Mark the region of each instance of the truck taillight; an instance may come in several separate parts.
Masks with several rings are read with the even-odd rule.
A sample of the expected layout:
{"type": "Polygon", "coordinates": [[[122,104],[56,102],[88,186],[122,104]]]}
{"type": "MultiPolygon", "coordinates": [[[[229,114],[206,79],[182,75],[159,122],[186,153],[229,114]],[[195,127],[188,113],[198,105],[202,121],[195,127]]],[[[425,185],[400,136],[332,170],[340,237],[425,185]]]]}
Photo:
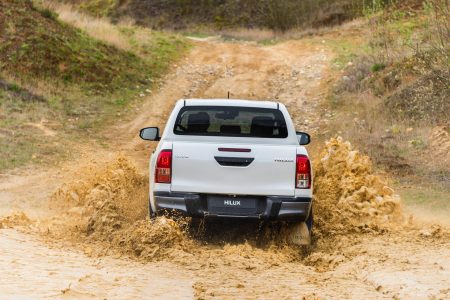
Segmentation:
{"type": "Polygon", "coordinates": [[[159,153],[156,164],[155,177],[155,182],[158,183],[171,183],[171,179],[172,157],[172,150],[163,150],[159,153]]]}
{"type": "Polygon", "coordinates": [[[311,168],[309,158],[305,155],[297,155],[296,162],[296,188],[303,189],[309,189],[311,186],[311,168]]]}

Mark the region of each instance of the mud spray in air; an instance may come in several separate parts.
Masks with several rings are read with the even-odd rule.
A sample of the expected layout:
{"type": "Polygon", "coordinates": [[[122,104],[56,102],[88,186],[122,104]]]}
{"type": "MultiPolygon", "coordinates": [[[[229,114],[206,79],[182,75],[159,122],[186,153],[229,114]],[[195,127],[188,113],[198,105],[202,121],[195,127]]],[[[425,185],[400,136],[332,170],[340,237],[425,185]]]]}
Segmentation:
{"type": "MultiPolygon", "coordinates": [[[[178,218],[159,217],[153,220],[148,220],[148,177],[139,174],[131,161],[121,154],[106,166],[85,169],[77,180],[66,183],[51,196],[51,205],[60,208],[63,213],[37,225],[46,237],[68,240],[81,247],[93,249],[88,251],[98,255],[119,253],[148,261],[163,260],[187,263],[189,258],[196,260],[211,256],[211,250],[218,257],[229,259],[232,255],[252,257],[256,260],[306,261],[317,260],[315,252],[326,251],[330,241],[341,235],[368,233],[381,233],[401,225],[403,221],[399,198],[378,176],[374,175],[369,158],[352,149],[351,145],[340,138],[328,140],[320,157],[315,163],[315,195],[314,212],[315,216],[314,243],[307,251],[302,251],[286,242],[284,226],[280,225],[270,225],[250,224],[233,228],[233,224],[229,224],[225,233],[222,224],[191,224],[189,218],[178,218]]],[[[20,215],[14,218],[27,220],[26,215],[20,215]]],[[[11,216],[10,220],[4,220],[5,226],[13,221],[11,216]]]]}

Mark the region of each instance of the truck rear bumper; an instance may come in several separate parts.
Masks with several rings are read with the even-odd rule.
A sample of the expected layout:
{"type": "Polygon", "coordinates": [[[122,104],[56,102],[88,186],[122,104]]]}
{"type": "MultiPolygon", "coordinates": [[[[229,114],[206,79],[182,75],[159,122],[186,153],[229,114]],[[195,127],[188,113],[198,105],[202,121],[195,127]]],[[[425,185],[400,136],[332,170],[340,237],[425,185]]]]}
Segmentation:
{"type": "Polygon", "coordinates": [[[154,194],[156,213],[167,210],[174,210],[191,217],[208,218],[240,218],[270,220],[303,221],[307,219],[309,215],[312,202],[312,198],[276,196],[250,196],[228,195],[219,195],[188,193],[156,192],[154,194]],[[227,206],[222,204],[226,202],[232,204],[240,204],[227,206]],[[219,206],[212,206],[213,203],[219,206]]]}

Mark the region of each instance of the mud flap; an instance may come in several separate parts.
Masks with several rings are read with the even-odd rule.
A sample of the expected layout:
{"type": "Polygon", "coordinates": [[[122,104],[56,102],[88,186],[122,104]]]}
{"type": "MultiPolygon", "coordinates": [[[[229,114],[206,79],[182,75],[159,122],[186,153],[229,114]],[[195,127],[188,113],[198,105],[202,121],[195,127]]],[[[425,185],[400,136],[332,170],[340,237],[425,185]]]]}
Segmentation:
{"type": "Polygon", "coordinates": [[[291,244],[302,246],[306,245],[310,245],[311,241],[311,236],[307,226],[305,222],[301,222],[299,223],[291,224],[289,229],[288,240],[291,244]]]}

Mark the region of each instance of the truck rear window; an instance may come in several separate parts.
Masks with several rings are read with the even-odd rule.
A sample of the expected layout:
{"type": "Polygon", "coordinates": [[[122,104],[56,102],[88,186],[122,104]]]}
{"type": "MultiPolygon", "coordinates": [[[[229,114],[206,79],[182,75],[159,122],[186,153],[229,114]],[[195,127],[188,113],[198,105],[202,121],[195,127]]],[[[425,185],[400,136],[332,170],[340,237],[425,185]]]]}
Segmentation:
{"type": "Polygon", "coordinates": [[[224,136],[239,137],[278,138],[286,138],[288,135],[286,122],[281,111],[277,109],[245,107],[215,106],[185,106],[180,111],[177,117],[174,128],[174,133],[178,135],[224,136]]]}

